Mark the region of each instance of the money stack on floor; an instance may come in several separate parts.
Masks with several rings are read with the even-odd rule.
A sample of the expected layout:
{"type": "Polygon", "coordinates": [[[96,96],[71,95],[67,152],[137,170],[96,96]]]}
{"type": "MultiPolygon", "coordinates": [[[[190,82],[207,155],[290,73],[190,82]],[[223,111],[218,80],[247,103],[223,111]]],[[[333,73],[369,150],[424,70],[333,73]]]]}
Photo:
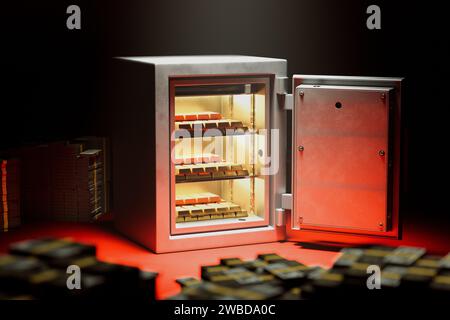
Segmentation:
{"type": "Polygon", "coordinates": [[[0,232],[6,232],[10,229],[17,227],[21,224],[20,190],[20,163],[18,159],[4,159],[0,158],[0,232]]]}
{"type": "Polygon", "coordinates": [[[261,254],[253,261],[244,261],[238,258],[232,258],[222,259],[218,265],[205,266],[201,267],[201,279],[191,278],[177,279],[182,289],[181,293],[171,298],[183,300],[219,299],[252,300],[283,299],[339,299],[372,297],[383,299],[391,299],[397,296],[404,298],[433,298],[439,300],[450,299],[450,254],[443,256],[428,255],[425,249],[409,247],[391,247],[374,246],[365,248],[346,248],[330,270],[315,266],[306,266],[296,261],[286,259],[276,254],[261,254]],[[377,284],[373,273],[375,268],[379,268],[381,289],[369,289],[369,287],[376,288],[377,284]]]}
{"type": "Polygon", "coordinates": [[[103,299],[116,299],[120,298],[144,301],[150,301],[155,299],[155,281],[157,274],[153,272],[142,271],[135,267],[116,264],[99,261],[96,257],[96,246],[84,244],[65,239],[44,238],[16,243],[10,246],[9,255],[0,255],[0,299],[75,299],[80,300],[103,299]],[[77,289],[77,270],[79,270],[79,278],[80,289],[77,289]]]}

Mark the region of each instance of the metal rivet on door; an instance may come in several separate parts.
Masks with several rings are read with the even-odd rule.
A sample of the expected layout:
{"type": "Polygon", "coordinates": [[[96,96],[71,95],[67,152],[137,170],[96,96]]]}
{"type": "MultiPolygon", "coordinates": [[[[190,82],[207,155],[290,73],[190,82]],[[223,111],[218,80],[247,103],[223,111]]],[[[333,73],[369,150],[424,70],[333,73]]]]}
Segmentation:
{"type": "Polygon", "coordinates": [[[384,156],[385,155],[385,151],[383,150],[381,150],[378,152],[380,156],[384,156]]]}
{"type": "Polygon", "coordinates": [[[298,151],[304,151],[304,146],[299,146],[297,147],[298,151]]]}

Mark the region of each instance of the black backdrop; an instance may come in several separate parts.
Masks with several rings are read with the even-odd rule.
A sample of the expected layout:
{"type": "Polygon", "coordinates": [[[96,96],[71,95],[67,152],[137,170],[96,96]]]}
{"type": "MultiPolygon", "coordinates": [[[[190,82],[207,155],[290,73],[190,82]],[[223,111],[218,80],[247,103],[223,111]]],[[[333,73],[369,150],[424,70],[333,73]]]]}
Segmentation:
{"type": "Polygon", "coordinates": [[[407,165],[406,194],[402,200],[403,206],[426,222],[448,227],[448,186],[442,185],[448,167],[447,142],[449,123],[446,113],[449,105],[445,72],[449,65],[449,34],[446,28],[448,17],[441,0],[416,3],[411,1],[241,0],[127,1],[111,0],[42,0],[2,3],[0,15],[1,52],[0,67],[1,86],[0,147],[5,148],[35,141],[50,140],[103,133],[100,110],[107,110],[101,88],[107,74],[106,62],[113,56],[131,55],[226,54],[245,54],[284,58],[288,59],[288,73],[384,76],[406,76],[404,99],[405,127],[407,147],[407,165]],[[366,9],[369,4],[378,4],[382,11],[382,30],[370,31],[365,27],[366,9]],[[66,28],[66,7],[71,4],[80,5],[82,12],[82,30],[72,32],[66,28]]]}

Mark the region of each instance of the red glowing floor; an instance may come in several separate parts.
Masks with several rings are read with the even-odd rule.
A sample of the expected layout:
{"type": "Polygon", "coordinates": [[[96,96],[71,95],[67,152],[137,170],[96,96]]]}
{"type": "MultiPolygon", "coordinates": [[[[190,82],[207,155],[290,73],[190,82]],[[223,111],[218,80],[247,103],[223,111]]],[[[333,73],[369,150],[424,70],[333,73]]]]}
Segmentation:
{"type": "MultiPolygon", "coordinates": [[[[293,259],[308,265],[319,265],[323,267],[330,267],[339,254],[334,251],[307,249],[307,244],[300,245],[295,242],[280,242],[191,251],[163,254],[155,254],[115,233],[109,222],[104,222],[100,224],[52,223],[26,225],[6,233],[0,233],[0,253],[6,252],[10,243],[22,240],[39,237],[69,237],[78,241],[97,245],[99,259],[106,261],[136,266],[144,270],[159,272],[157,280],[157,298],[162,299],[172,296],[179,291],[179,287],[174,280],[184,277],[200,277],[200,266],[218,263],[220,258],[231,257],[238,257],[244,259],[254,259],[257,254],[274,252],[289,259],[293,259]]],[[[407,245],[424,246],[431,250],[443,253],[447,252],[449,248],[448,234],[445,229],[438,233],[436,228],[432,228],[433,232],[425,232],[421,224],[412,224],[407,226],[402,241],[388,241],[384,244],[393,245],[407,245]]]]}

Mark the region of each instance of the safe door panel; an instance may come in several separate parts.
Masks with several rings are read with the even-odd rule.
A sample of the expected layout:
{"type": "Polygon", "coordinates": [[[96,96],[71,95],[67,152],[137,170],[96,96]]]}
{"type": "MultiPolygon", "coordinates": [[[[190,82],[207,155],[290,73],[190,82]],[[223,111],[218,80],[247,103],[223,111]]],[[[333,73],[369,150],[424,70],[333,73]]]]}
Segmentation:
{"type": "Polygon", "coordinates": [[[367,231],[387,231],[389,212],[388,205],[389,117],[389,96],[390,88],[370,87],[301,85],[296,88],[296,103],[294,113],[294,139],[295,143],[294,158],[294,225],[306,229],[316,229],[335,230],[359,233],[367,231]]]}

